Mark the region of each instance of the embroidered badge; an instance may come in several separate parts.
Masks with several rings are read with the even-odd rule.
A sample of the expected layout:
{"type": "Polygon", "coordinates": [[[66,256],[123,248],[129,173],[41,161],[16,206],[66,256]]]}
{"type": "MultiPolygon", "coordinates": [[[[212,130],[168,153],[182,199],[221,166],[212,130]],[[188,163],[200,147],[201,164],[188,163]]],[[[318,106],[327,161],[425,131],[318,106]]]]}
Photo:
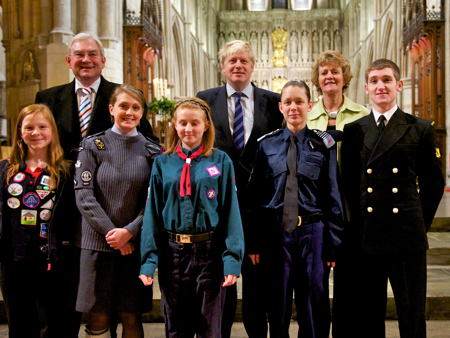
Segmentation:
{"type": "Polygon", "coordinates": [[[48,223],[41,223],[40,228],[40,235],[38,235],[42,238],[48,238],[48,223]]]}
{"type": "Polygon", "coordinates": [[[29,192],[25,194],[23,198],[23,203],[26,207],[31,208],[36,208],[38,205],[40,201],[40,199],[38,195],[36,193],[32,192],[29,192]]]}
{"type": "Polygon", "coordinates": [[[24,209],[26,210],[21,210],[21,224],[26,225],[36,225],[37,217],[37,210],[28,210],[24,209]]]}
{"type": "Polygon", "coordinates": [[[7,200],[7,204],[10,208],[15,209],[16,209],[20,206],[20,202],[19,199],[15,198],[16,197],[12,197],[7,200]]]}
{"type": "Polygon", "coordinates": [[[81,178],[83,182],[90,182],[92,179],[92,175],[90,171],[85,171],[81,173],[81,178]]]}
{"type": "Polygon", "coordinates": [[[50,191],[46,190],[36,190],[36,193],[39,195],[40,199],[44,199],[46,197],[50,194],[50,191]]]}
{"type": "Polygon", "coordinates": [[[46,221],[50,220],[51,215],[51,211],[47,209],[43,209],[45,210],[41,210],[39,215],[41,220],[46,221]]]}
{"type": "Polygon", "coordinates": [[[79,160],[77,160],[75,164],[75,165],[76,168],[80,168],[81,166],[81,161],[79,160]]]}
{"type": "Polygon", "coordinates": [[[105,150],[106,148],[104,142],[100,139],[95,139],[94,142],[98,150],[105,150]]]}
{"type": "Polygon", "coordinates": [[[24,173],[18,173],[14,176],[13,181],[16,182],[21,182],[25,180],[26,176],[24,173]]]}
{"type": "Polygon", "coordinates": [[[206,170],[208,173],[210,177],[215,177],[221,174],[220,173],[220,172],[218,168],[216,167],[218,166],[213,165],[211,166],[206,168],[206,170]]]}
{"type": "Polygon", "coordinates": [[[207,194],[207,198],[210,199],[214,199],[216,196],[216,191],[214,189],[210,189],[205,193],[207,194]]]}
{"type": "Polygon", "coordinates": [[[47,175],[43,175],[41,179],[41,182],[40,183],[44,186],[50,186],[50,177],[47,175]]]}
{"type": "Polygon", "coordinates": [[[41,206],[41,208],[50,209],[52,209],[54,205],[54,201],[53,198],[49,200],[41,206]]]}
{"type": "Polygon", "coordinates": [[[13,183],[8,186],[8,191],[11,195],[16,196],[21,195],[23,191],[23,187],[19,184],[17,183],[13,183]]]}

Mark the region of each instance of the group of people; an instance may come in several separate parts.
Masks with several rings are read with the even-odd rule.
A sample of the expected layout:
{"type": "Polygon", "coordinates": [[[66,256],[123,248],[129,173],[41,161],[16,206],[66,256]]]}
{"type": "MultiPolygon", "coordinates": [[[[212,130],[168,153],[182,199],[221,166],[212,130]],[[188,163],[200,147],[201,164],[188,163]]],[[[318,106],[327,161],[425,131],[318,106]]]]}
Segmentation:
{"type": "Polygon", "coordinates": [[[328,338],[331,322],[333,337],[384,337],[387,280],[393,285],[401,337],[426,337],[425,321],[427,233],[444,189],[432,123],[405,113],[397,105],[396,97],[403,87],[398,66],[388,59],[375,60],[366,71],[366,89],[373,111],[351,101],[344,93],[352,78],[348,61],[337,50],[320,53],[312,71],[312,81],[321,95],[313,107],[309,86],[303,81],[288,81],[278,94],[254,86],[251,82],[255,57],[247,41],[229,41],[218,54],[226,84],[177,101],[165,148],[158,143],[147,120],[145,99],[141,91],[129,85],[110,83],[100,75],[106,62],[101,42],[85,32],[74,36],[65,60],[76,77],[71,83],[38,92],[35,104],[25,107],[19,114],[10,158],[0,162],[0,175],[2,183],[0,237],[1,286],[7,310],[10,337],[78,337],[82,311],[87,314],[86,337],[116,337],[117,322],[122,321],[124,337],[143,337],[141,314],[152,309],[152,286],[157,269],[167,337],[230,337],[237,301],[236,282],[242,271],[242,311],[244,326],[249,337],[288,337],[294,299],[301,337],[328,338]],[[328,281],[331,267],[334,271],[333,312],[330,311],[328,281]]]}

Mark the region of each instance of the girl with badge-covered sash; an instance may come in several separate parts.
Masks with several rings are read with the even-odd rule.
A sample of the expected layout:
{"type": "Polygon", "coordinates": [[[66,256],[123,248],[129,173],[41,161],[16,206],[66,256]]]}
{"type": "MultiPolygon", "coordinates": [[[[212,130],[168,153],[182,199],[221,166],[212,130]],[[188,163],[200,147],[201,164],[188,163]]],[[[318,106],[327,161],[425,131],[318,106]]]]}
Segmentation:
{"type": "Polygon", "coordinates": [[[343,209],[337,181],[337,165],[334,139],[327,133],[316,130],[311,130],[306,127],[307,114],[311,108],[309,87],[302,81],[290,81],[282,88],[279,108],[285,119],[286,127],[265,135],[259,140],[257,158],[249,185],[251,194],[255,197],[253,209],[253,222],[249,230],[250,236],[258,236],[259,254],[255,254],[252,260],[257,263],[267,259],[270,263],[267,283],[271,296],[271,337],[288,337],[291,318],[293,292],[295,296],[295,301],[299,326],[299,337],[329,338],[330,314],[328,288],[329,269],[334,266],[335,252],[341,242],[343,222],[343,209]]]}
{"type": "Polygon", "coordinates": [[[243,233],[236,191],[232,160],[223,152],[212,148],[215,136],[209,107],[203,100],[196,98],[187,98],[177,103],[169,132],[167,152],[156,159],[152,171],[141,239],[141,279],[145,286],[152,284],[157,266],[167,337],[220,337],[224,295],[228,286],[235,284],[240,272],[244,248],[243,233]]]}
{"type": "Polygon", "coordinates": [[[36,104],[23,108],[19,114],[11,153],[8,160],[0,161],[0,174],[2,185],[0,205],[1,210],[0,233],[1,287],[8,316],[10,338],[38,338],[43,328],[47,337],[72,337],[72,328],[68,320],[75,309],[68,297],[75,294],[75,290],[69,290],[70,284],[64,271],[67,266],[74,268],[65,259],[65,250],[69,250],[75,239],[76,228],[71,222],[76,212],[71,175],[68,161],[64,160],[55,122],[51,111],[46,105],[36,104]]]}

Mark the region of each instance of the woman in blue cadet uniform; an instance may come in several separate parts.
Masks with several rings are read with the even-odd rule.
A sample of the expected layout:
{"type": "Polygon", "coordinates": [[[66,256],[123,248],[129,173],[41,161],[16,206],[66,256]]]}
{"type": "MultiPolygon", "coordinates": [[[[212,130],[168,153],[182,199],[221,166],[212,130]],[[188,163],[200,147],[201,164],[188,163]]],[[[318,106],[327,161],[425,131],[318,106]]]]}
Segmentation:
{"type": "Polygon", "coordinates": [[[76,210],[73,194],[73,187],[68,162],[63,159],[63,151],[60,145],[55,121],[49,107],[39,104],[35,104],[23,108],[18,116],[11,155],[8,160],[0,161],[0,174],[2,185],[2,191],[0,195],[0,231],[1,287],[6,307],[9,324],[9,338],[39,338],[41,329],[45,328],[45,337],[71,337],[66,295],[76,292],[68,290],[68,283],[63,272],[66,264],[70,264],[64,259],[65,253],[73,243],[75,236],[75,228],[70,222],[76,210]]]}
{"type": "Polygon", "coordinates": [[[271,310],[274,319],[270,329],[271,337],[289,337],[289,326],[291,318],[293,291],[295,291],[295,299],[299,329],[298,337],[328,338],[330,325],[330,316],[328,286],[329,267],[334,265],[334,253],[340,243],[343,221],[343,209],[337,182],[337,164],[334,140],[326,132],[307,129],[306,124],[307,114],[311,107],[309,87],[302,81],[289,81],[282,89],[279,107],[287,126],[259,138],[257,159],[250,181],[250,192],[254,197],[253,222],[250,227],[250,233],[259,245],[256,261],[269,260],[271,267],[267,274],[270,278],[267,282],[272,298],[271,310]]]}
{"type": "Polygon", "coordinates": [[[233,165],[226,153],[212,148],[215,136],[210,109],[206,102],[197,98],[187,98],[177,103],[168,138],[168,149],[165,154],[156,159],[152,171],[148,198],[145,211],[141,243],[142,266],[140,278],[145,285],[152,284],[156,267],[158,267],[158,276],[167,337],[213,337],[221,337],[221,322],[224,296],[228,286],[235,284],[240,272],[244,248],[243,232],[236,191],[233,165]]]}
{"type": "Polygon", "coordinates": [[[145,101],[142,91],[125,84],[118,87],[111,97],[109,108],[114,121],[113,127],[105,131],[88,137],[82,141],[78,158],[75,167],[75,188],[77,203],[82,216],[82,231],[80,281],[76,310],[88,313],[88,323],[86,327],[86,337],[109,337],[108,327],[111,314],[118,313],[123,325],[123,337],[144,337],[140,313],[151,310],[152,288],[143,286],[138,278],[140,265],[139,240],[149,180],[153,158],[162,152],[161,146],[146,138],[136,130],[142,115],[145,101]]]}

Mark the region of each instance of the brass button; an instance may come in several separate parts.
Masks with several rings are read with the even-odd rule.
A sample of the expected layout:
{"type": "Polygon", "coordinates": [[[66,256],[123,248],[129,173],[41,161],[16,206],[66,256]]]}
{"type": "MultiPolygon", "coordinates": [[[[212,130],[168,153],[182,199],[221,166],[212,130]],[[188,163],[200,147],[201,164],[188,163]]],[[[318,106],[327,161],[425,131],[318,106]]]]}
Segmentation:
{"type": "Polygon", "coordinates": [[[394,174],[397,174],[399,170],[397,169],[399,168],[393,168],[392,171],[394,174]]]}
{"type": "Polygon", "coordinates": [[[394,187],[393,189],[392,187],[392,191],[394,194],[398,193],[398,188],[394,187]]]}
{"type": "Polygon", "coordinates": [[[372,207],[368,207],[367,210],[367,212],[372,213],[373,212],[373,208],[372,207]]]}
{"type": "Polygon", "coordinates": [[[395,215],[396,214],[399,212],[399,209],[397,208],[393,208],[392,211],[395,215]]]}
{"type": "Polygon", "coordinates": [[[373,192],[373,188],[369,187],[368,186],[367,191],[368,193],[372,193],[373,192]]]}
{"type": "Polygon", "coordinates": [[[367,169],[367,174],[372,174],[373,170],[370,168],[367,169]]]}

